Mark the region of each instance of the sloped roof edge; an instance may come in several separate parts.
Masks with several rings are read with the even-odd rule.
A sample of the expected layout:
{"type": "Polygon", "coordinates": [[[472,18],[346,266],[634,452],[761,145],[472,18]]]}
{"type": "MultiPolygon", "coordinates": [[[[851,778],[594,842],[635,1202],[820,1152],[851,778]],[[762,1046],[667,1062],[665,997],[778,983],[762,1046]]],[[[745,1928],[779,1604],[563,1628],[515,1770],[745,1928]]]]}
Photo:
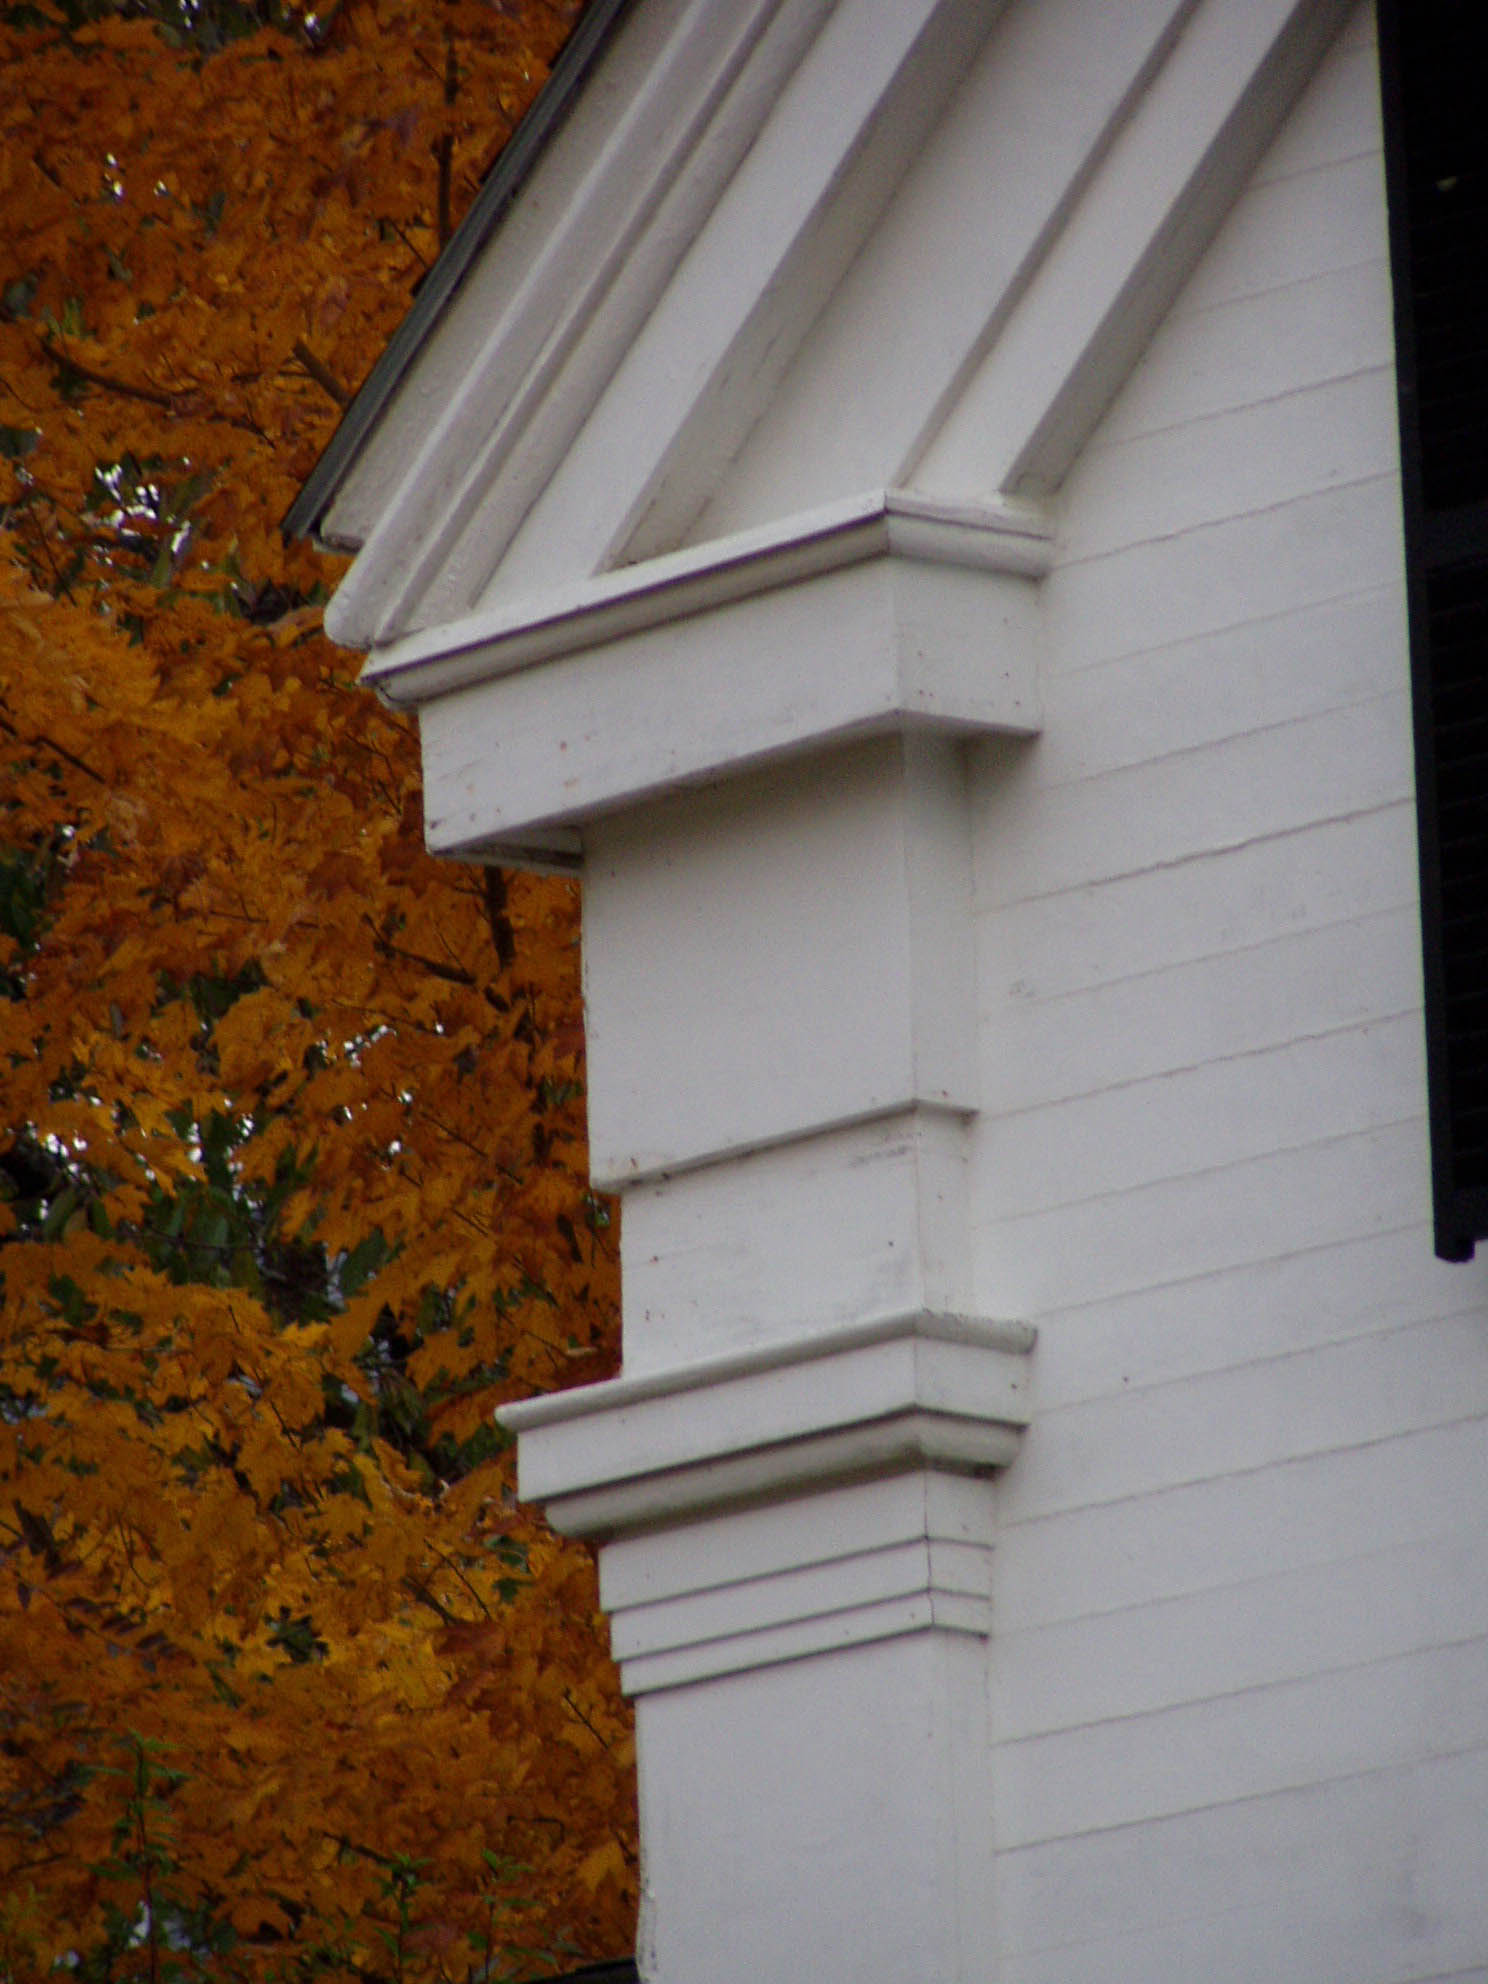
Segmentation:
{"type": "Polygon", "coordinates": [[[469,210],[420,285],[416,300],[357,392],[312,471],[280,524],[284,537],[315,536],[371,432],[481,252],[521,190],[539,158],[581,92],[621,19],[634,6],[634,0],[590,0],[542,87],[498,157],[469,210]]]}

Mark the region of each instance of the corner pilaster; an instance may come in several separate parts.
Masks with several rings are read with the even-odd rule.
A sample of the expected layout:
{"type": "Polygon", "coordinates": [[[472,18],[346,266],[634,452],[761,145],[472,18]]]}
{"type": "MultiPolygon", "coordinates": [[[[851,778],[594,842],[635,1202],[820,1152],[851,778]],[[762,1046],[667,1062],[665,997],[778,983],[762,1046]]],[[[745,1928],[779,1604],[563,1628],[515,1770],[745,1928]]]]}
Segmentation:
{"type": "Polygon", "coordinates": [[[416,637],[372,664],[380,687],[421,707],[431,838],[452,851],[583,866],[591,1163],[596,1184],[621,1195],[625,1369],[616,1381],[509,1407],[523,1491],[564,1531],[595,1539],[623,1682],[637,1703],[647,1899],[642,1971],[653,1984],[754,1984],[763,1974],[812,1978],[814,1984],[971,1984],[985,1975],[990,1856],[986,1662],[994,1508],[987,1477],[1012,1462],[1029,1415],[1029,1328],[976,1312],[966,1213],[965,1134],[978,1105],[966,742],[1035,730],[1037,595],[1048,539],[1033,513],[879,493],[759,532],[612,573],[538,609],[416,637]]]}

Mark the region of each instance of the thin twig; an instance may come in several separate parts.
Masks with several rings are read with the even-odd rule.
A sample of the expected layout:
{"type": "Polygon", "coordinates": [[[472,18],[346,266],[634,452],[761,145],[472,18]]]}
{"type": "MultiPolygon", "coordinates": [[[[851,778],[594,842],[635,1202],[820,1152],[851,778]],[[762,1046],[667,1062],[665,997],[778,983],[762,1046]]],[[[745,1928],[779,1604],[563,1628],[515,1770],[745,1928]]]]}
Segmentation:
{"type": "MultiPolygon", "coordinates": [[[[37,731],[32,734],[31,741],[42,744],[99,784],[105,785],[109,782],[84,761],[59,743],[45,732],[37,731]]],[[[4,715],[0,713],[0,727],[19,742],[27,741],[23,732],[4,715]]]]}
{"type": "Polygon", "coordinates": [[[94,370],[75,359],[62,347],[57,348],[58,361],[63,370],[100,389],[157,406],[167,411],[173,411],[177,402],[172,395],[153,387],[137,385],[94,370]]]}
{"type": "Polygon", "coordinates": [[[292,354],[306,372],[337,404],[343,408],[350,404],[352,394],[328,367],[323,363],[303,340],[297,338],[292,347],[292,354]]]}

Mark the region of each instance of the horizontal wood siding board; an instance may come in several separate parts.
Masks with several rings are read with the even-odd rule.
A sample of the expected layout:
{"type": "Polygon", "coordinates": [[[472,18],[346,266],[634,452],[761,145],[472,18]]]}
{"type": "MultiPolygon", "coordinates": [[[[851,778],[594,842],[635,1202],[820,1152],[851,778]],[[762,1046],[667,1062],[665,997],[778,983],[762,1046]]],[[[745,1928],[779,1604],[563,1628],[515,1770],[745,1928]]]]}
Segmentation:
{"type": "Polygon", "coordinates": [[[1065,996],[1235,952],[1298,931],[1321,929],[1416,903],[1415,853],[1407,800],[1363,814],[1260,835],[1240,846],[1097,883],[1040,889],[983,917],[979,931],[979,981],[985,991],[1016,998],[1065,996]]]}
{"type": "Polygon", "coordinates": [[[1477,1315],[1421,1321],[1395,1330],[1258,1359],[1251,1364],[1071,1407],[1037,1421],[1048,1432],[1025,1441],[1017,1492],[1007,1498],[1016,1514],[1029,1517],[1086,1504],[1094,1494],[1115,1499],[1152,1493],[1211,1475],[1235,1477],[1237,1501],[1246,1493],[1240,1479],[1263,1471],[1276,1461],[1370,1445],[1400,1433],[1454,1424],[1467,1415],[1488,1421],[1488,1360],[1477,1315]],[[1097,1485],[1090,1481],[1085,1455],[1120,1445],[1097,1485]]]}
{"type": "Polygon", "coordinates": [[[1419,1651],[1443,1633],[1460,1641],[1488,1634],[1488,1539],[1473,1530],[1368,1550],[1344,1559],[1029,1631],[999,1634],[994,1671],[1004,1741],[1126,1718],[1419,1651]]]}
{"type": "MultiPolygon", "coordinates": [[[[1377,1442],[1316,1452],[1248,1473],[1188,1482],[1075,1508],[1024,1516],[1006,1509],[998,1537],[995,1598],[999,1636],[1241,1586],[1302,1569],[1321,1575],[1327,1566],[1391,1546],[1415,1548],[1464,1530],[1488,1495],[1488,1449],[1480,1413],[1470,1413],[1447,1424],[1405,1432],[1377,1442]]],[[[1015,1726],[1020,1711],[1005,1703],[1003,1712],[1015,1726]]]]}
{"type": "Polygon", "coordinates": [[[1344,1240],[1090,1302],[1066,1304],[1042,1319],[1038,1352],[1039,1423],[1055,1410],[1104,1397],[1132,1394],[1233,1366],[1236,1341],[1244,1341],[1258,1360],[1402,1327],[1416,1320],[1450,1319],[1478,1313],[1470,1292],[1444,1268],[1423,1280],[1420,1262],[1421,1226],[1344,1240]]]}
{"type": "Polygon", "coordinates": [[[1307,1984],[1433,1984],[1482,1979],[1481,1954],[1471,1941],[1473,1887],[1482,1880],[1478,1810],[1486,1752],[1478,1750],[1370,1772],[1154,1822],[1008,1850],[999,1868],[998,1917],[1008,1953],[999,1972],[1004,1984],[1108,1984],[1115,1977],[1176,1984],[1256,1984],[1257,1978],[1307,1980],[1307,1984]],[[1090,1935],[1085,1896],[1100,1896],[1102,1935],[1090,1935]],[[1403,1938],[1412,1952],[1408,1965],[1394,1961],[1403,1938]]]}
{"type": "Polygon", "coordinates": [[[1008,1846],[1142,1822],[1190,1810],[1280,1794],[1300,1784],[1324,1784],[1382,1767],[1488,1749],[1488,1693],[1483,1692],[1481,1640],[1435,1646],[1390,1659],[1310,1674],[1297,1680],[1000,1746],[998,1779],[999,1833],[1008,1846]]]}

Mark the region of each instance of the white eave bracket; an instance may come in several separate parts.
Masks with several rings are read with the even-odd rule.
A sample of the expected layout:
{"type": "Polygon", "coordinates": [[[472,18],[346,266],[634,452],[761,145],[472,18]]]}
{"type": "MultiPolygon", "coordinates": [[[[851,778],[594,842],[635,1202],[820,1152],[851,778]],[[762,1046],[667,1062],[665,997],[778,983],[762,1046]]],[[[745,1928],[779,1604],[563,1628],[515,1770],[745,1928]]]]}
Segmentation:
{"type": "Polygon", "coordinates": [[[585,821],[744,768],[859,737],[916,729],[968,735],[1036,733],[1037,587],[1050,562],[1052,530],[1041,510],[1024,504],[947,501],[884,489],[598,576],[543,600],[481,612],[375,651],[363,675],[391,704],[419,709],[425,759],[427,836],[435,851],[564,866],[576,863],[585,821]]]}

